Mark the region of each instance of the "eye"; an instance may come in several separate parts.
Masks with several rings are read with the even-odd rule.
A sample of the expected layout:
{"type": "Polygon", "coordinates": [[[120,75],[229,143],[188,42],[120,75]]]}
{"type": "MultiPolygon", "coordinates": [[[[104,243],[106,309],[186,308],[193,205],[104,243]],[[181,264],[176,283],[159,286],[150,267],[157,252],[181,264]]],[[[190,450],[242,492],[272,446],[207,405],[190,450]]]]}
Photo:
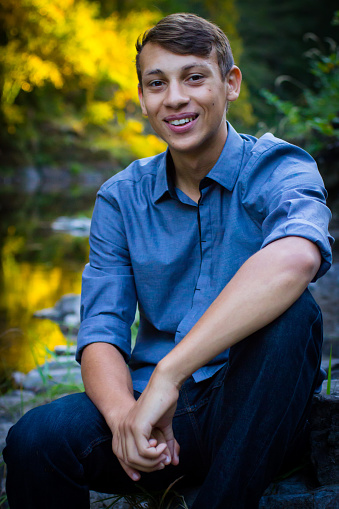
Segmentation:
{"type": "Polygon", "coordinates": [[[194,82],[202,80],[204,77],[203,75],[199,74],[194,74],[190,76],[189,76],[188,80],[190,81],[194,81],[194,82]]]}
{"type": "Polygon", "coordinates": [[[148,86],[155,88],[161,87],[163,84],[164,83],[160,80],[155,80],[151,82],[150,82],[148,86]]]}

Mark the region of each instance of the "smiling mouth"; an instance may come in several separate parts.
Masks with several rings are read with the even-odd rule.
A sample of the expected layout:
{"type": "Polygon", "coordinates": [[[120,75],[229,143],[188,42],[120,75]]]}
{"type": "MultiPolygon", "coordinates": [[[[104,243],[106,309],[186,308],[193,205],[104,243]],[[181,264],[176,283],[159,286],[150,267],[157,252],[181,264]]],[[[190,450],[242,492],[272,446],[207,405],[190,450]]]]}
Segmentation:
{"type": "Polygon", "coordinates": [[[193,121],[193,118],[191,117],[189,118],[185,118],[185,119],[169,121],[170,124],[175,126],[184,125],[188,123],[193,121]]]}
{"type": "Polygon", "coordinates": [[[176,119],[171,120],[173,119],[166,120],[167,123],[174,126],[181,126],[187,124],[188,124],[194,120],[198,117],[197,113],[196,115],[192,115],[184,118],[176,119]]]}

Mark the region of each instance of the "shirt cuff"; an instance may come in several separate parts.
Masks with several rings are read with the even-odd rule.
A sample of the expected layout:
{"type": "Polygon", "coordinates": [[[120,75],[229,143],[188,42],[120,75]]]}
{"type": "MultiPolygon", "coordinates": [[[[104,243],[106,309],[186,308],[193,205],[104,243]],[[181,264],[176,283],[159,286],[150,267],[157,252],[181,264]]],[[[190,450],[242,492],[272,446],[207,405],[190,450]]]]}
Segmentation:
{"type": "Polygon", "coordinates": [[[114,316],[104,315],[98,315],[86,319],[82,322],[78,334],[77,343],[76,360],[81,364],[81,357],[83,349],[90,344],[100,342],[108,343],[117,347],[122,354],[126,362],[130,361],[131,351],[131,331],[128,325],[114,316]]]}

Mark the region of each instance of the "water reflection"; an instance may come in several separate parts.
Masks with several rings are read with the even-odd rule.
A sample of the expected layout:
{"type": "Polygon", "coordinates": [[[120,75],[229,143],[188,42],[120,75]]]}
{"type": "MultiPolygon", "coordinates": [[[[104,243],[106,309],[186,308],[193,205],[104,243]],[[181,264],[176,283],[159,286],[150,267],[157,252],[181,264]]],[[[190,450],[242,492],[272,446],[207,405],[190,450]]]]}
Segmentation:
{"type": "Polygon", "coordinates": [[[58,325],[50,321],[33,318],[33,314],[38,310],[54,306],[61,297],[68,293],[81,293],[81,274],[88,257],[88,237],[75,237],[66,233],[53,231],[51,225],[56,218],[65,215],[80,217],[83,210],[88,217],[91,213],[89,206],[94,204],[96,188],[88,194],[76,198],[63,195],[59,200],[57,196],[28,196],[8,193],[0,195],[0,211],[1,215],[0,234],[0,390],[7,388],[13,371],[27,372],[39,363],[44,363],[49,350],[53,351],[54,346],[68,342],[58,325]]]}
{"type": "Polygon", "coordinates": [[[15,251],[22,239],[9,236],[3,246],[2,267],[2,290],[0,305],[1,314],[0,331],[0,349],[2,369],[2,378],[7,377],[11,371],[16,370],[26,372],[34,367],[35,362],[43,362],[46,355],[46,348],[52,350],[58,344],[65,344],[66,340],[57,325],[47,320],[41,320],[33,318],[33,314],[37,310],[48,307],[52,307],[61,296],[67,293],[80,293],[81,287],[81,275],[83,264],[73,264],[69,267],[65,266],[50,266],[40,263],[18,262],[15,257],[15,251]]]}

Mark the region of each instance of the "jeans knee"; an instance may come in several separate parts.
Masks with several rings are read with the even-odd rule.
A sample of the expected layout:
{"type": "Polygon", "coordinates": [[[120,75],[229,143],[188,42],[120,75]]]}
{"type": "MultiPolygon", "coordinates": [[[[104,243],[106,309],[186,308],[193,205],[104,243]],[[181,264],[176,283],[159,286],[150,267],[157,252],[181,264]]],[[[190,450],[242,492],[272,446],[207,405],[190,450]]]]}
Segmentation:
{"type": "Polygon", "coordinates": [[[317,369],[321,353],[322,339],[322,322],[321,311],[308,290],[307,289],[296,302],[279,317],[230,349],[230,366],[238,360],[248,366],[252,366],[257,362],[259,371],[266,365],[266,367],[288,372],[294,367],[298,370],[306,357],[313,367],[312,369],[317,369]]]}
{"type": "Polygon", "coordinates": [[[272,334],[278,341],[284,339],[280,348],[284,348],[289,355],[293,355],[293,352],[304,351],[307,346],[313,346],[320,353],[322,342],[322,315],[319,307],[308,290],[306,290],[295,303],[272,324],[273,330],[277,328],[276,334],[272,334]]]}
{"type": "Polygon", "coordinates": [[[38,407],[28,412],[11,428],[7,438],[7,445],[4,451],[4,458],[7,464],[17,469],[18,463],[22,465],[21,469],[29,470],[31,464],[40,464],[39,468],[50,463],[57,464],[76,458],[82,458],[92,445],[103,439],[111,440],[110,431],[100,413],[85,394],[75,394],[57,400],[49,404],[38,407]]]}
{"type": "Polygon", "coordinates": [[[35,419],[34,415],[36,409],[29,412],[18,421],[9,431],[6,441],[6,446],[3,452],[4,459],[7,464],[9,471],[14,470],[19,470],[24,473],[28,469],[29,469],[33,459],[36,455],[38,451],[45,450],[46,444],[42,443],[43,441],[44,433],[39,425],[39,419],[35,419]]]}

